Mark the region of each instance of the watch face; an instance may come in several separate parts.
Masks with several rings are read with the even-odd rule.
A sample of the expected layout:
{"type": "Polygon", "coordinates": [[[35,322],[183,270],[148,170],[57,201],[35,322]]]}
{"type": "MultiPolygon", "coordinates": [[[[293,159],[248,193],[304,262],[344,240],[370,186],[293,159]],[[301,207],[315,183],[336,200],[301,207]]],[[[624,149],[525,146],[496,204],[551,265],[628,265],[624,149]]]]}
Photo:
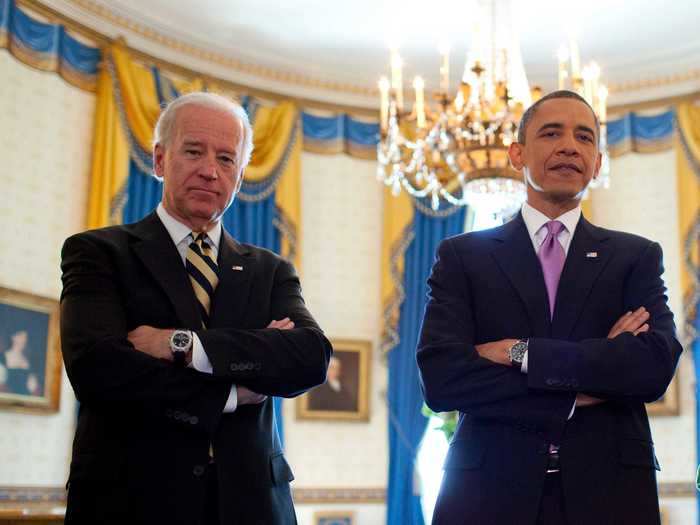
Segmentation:
{"type": "Polygon", "coordinates": [[[510,353],[512,361],[518,362],[522,362],[525,353],[528,347],[526,342],[520,341],[512,346],[510,353]]]}
{"type": "Polygon", "coordinates": [[[171,344],[174,351],[184,351],[188,349],[190,345],[191,341],[191,337],[187,332],[183,331],[178,331],[173,334],[171,340],[171,344]]]}

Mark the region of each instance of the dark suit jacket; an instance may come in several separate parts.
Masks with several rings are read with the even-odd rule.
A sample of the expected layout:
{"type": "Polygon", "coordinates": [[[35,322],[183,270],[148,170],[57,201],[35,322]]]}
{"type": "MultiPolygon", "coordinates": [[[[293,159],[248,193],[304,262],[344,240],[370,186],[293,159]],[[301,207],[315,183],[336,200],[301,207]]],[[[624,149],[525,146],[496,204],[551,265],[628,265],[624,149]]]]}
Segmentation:
{"type": "Polygon", "coordinates": [[[219,250],[220,281],[213,299],[209,330],[203,330],[186,270],[167,231],[154,213],[138,223],[81,233],[66,240],[62,253],[63,287],[61,302],[61,332],[63,353],[68,375],[81,404],[70,469],[67,524],[197,524],[204,505],[204,474],[210,442],[214,450],[218,477],[220,524],[292,525],[296,520],[288,484],[294,477],[283,455],[274,422],[272,400],[253,406],[239,406],[234,413],[222,414],[232,383],[269,396],[293,397],[324,381],[332,348],[305,306],[292,265],[267,250],[237,243],[224,231],[219,250]],[[129,331],[142,324],[163,328],[195,329],[213,366],[213,376],[150,357],[134,349],[125,337],[129,331]],[[288,316],[296,323],[293,330],[264,329],[270,321],[288,316]]]}
{"type": "Polygon", "coordinates": [[[509,223],[494,229],[457,236],[441,242],[429,282],[430,292],[417,353],[426,403],[435,411],[459,410],[460,420],[445,463],[445,476],[434,516],[434,524],[534,524],[546,468],[548,443],[559,444],[566,511],[571,525],[659,524],[655,471],[657,465],[644,403],[662,397],[674,373],[682,349],[675,337],[674,317],[667,306],[660,245],[641,237],[599,228],[581,218],[571,242],[558,289],[554,316],[551,322],[543,275],[521,214],[509,223]],[[506,338],[529,338],[528,373],[481,358],[473,346],[506,338]],[[643,306],[650,312],[650,331],[635,337],[628,332],[608,341],[607,333],[622,313],[643,306]],[[578,391],[608,400],[597,406],[577,408],[572,419],[566,422],[578,391]]]}

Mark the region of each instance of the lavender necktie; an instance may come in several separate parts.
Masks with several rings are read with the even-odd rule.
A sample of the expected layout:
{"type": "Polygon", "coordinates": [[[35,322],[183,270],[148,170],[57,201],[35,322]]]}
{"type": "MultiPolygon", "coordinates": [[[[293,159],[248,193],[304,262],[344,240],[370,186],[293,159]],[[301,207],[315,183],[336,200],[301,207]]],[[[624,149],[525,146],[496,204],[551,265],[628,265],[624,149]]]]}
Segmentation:
{"type": "Polygon", "coordinates": [[[566,255],[558,239],[559,233],[564,229],[564,225],[558,221],[550,221],[545,224],[547,230],[547,234],[538,251],[538,255],[542,268],[548,296],[550,309],[550,316],[553,317],[557,290],[566,255]]]}

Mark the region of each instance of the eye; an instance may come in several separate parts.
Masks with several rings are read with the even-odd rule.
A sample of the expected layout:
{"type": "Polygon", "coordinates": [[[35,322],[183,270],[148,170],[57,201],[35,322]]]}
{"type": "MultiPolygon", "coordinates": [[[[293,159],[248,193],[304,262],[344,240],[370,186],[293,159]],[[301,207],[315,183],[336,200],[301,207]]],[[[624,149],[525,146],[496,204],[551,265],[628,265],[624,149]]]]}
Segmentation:
{"type": "Polygon", "coordinates": [[[579,134],[579,139],[586,142],[592,143],[593,141],[592,137],[590,135],[586,134],[579,134]]]}
{"type": "Polygon", "coordinates": [[[185,153],[186,155],[195,157],[200,155],[201,154],[200,150],[192,148],[189,148],[185,150],[185,153]]]}
{"type": "Polygon", "coordinates": [[[225,163],[223,164],[231,165],[235,164],[235,160],[233,157],[226,155],[220,155],[219,158],[220,162],[225,163]]]}

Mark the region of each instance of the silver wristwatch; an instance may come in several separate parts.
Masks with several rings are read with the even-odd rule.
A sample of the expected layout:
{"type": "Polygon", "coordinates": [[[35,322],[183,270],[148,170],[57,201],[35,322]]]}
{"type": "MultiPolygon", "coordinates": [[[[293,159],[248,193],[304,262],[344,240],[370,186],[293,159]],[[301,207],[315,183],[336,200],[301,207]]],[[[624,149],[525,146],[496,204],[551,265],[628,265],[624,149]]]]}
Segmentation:
{"type": "Polygon", "coordinates": [[[175,364],[184,365],[185,363],[186,354],[191,350],[193,339],[192,332],[188,330],[175,330],[171,336],[169,342],[169,344],[175,364]]]}
{"type": "Polygon", "coordinates": [[[523,362],[524,357],[528,349],[528,339],[521,339],[515,343],[509,348],[508,352],[508,356],[510,360],[512,365],[517,367],[521,367],[523,362]]]}

